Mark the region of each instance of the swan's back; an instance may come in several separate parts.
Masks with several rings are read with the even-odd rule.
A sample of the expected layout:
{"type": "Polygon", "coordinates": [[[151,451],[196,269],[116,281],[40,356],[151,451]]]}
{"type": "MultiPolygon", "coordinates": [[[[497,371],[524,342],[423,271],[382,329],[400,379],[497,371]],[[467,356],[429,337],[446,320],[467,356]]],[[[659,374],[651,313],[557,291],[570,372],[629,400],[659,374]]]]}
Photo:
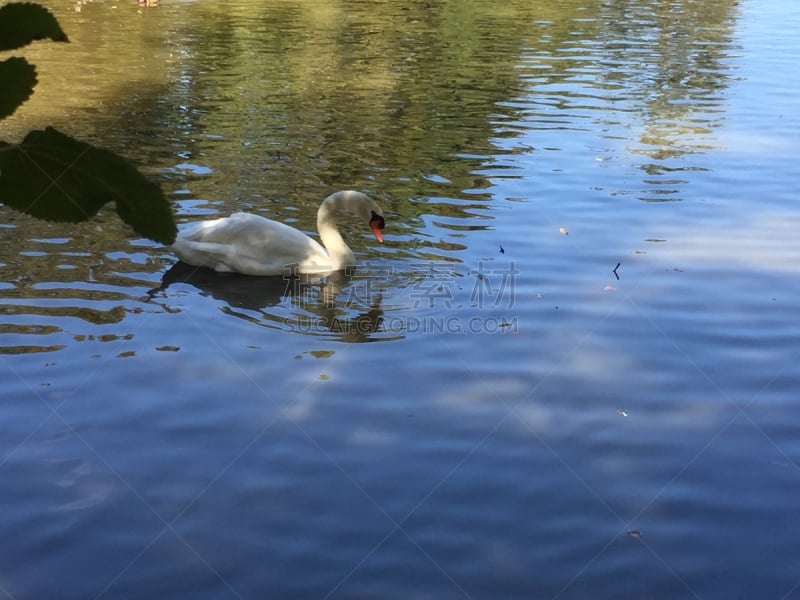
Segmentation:
{"type": "Polygon", "coordinates": [[[321,245],[301,232],[285,224],[249,213],[235,213],[229,217],[215,220],[197,222],[182,228],[172,248],[178,257],[188,264],[206,267],[223,272],[235,272],[254,275],[284,275],[290,266],[297,265],[301,272],[319,272],[330,270],[328,255],[321,245]]]}

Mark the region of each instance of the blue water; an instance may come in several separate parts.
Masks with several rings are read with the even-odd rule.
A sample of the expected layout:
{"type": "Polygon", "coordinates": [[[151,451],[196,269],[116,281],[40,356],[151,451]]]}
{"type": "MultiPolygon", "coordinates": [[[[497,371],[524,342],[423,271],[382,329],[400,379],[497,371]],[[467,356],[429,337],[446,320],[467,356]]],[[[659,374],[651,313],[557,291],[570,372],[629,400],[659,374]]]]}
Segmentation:
{"type": "MultiPolygon", "coordinates": [[[[428,23],[409,15],[392,46],[374,50],[358,35],[345,89],[324,53],[298,81],[291,61],[318,48],[297,9],[255,17],[247,2],[233,2],[222,24],[248,41],[264,80],[225,56],[231,46],[211,41],[199,49],[203,31],[174,24],[201,20],[213,3],[166,4],[134,17],[162,28],[150,52],[157,56],[182,40],[168,64],[186,74],[161,94],[151,126],[103,127],[105,144],[151,160],[148,172],[163,182],[182,222],[249,209],[312,231],[315,204],[331,190],[353,186],[371,193],[387,212],[386,242],[381,248],[353,223],[344,226],[361,263],[355,273],[305,281],[251,279],[182,269],[167,249],[135,237],[109,213],[79,227],[37,223],[3,208],[0,297],[0,497],[3,501],[0,594],[12,598],[799,598],[800,419],[794,409],[800,363],[798,210],[800,89],[795,77],[800,6],[788,1],[654,3],[640,0],[583,10],[565,2],[535,18],[517,3],[506,14],[475,3],[441,18],[464,19],[465,40],[473,33],[470,10],[492,22],[485,56],[516,50],[510,67],[475,78],[439,71],[414,49],[437,41],[428,23]],[[297,105],[305,83],[322,87],[318,107],[297,105]],[[276,83],[268,60],[285,55],[291,77],[276,83]],[[424,76],[422,97],[404,90],[424,76]]],[[[119,17],[104,3],[88,3],[77,16],[58,13],[77,32],[119,17]]],[[[343,3],[350,31],[383,30],[366,5],[343,3]]],[[[483,56],[452,42],[442,59],[480,64],[483,56]]],[[[90,137],[96,113],[72,108],[74,127],[90,137]]],[[[384,9],[405,19],[408,6],[395,2],[384,9]]],[[[117,101],[134,115],[142,106],[131,98],[117,101]]]]}

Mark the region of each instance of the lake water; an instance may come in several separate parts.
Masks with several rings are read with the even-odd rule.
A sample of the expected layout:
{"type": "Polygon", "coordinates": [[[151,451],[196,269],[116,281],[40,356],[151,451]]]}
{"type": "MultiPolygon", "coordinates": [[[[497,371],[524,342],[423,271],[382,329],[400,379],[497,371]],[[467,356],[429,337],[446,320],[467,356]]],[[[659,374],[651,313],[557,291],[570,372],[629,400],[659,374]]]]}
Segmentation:
{"type": "Polygon", "coordinates": [[[316,206],[332,190],[353,188],[373,195],[386,213],[385,243],[378,246],[362,223],[341,223],[360,263],[353,273],[299,281],[227,276],[184,268],[165,247],[136,237],[110,210],[81,226],[39,222],[0,206],[0,499],[0,596],[11,598],[486,598],[800,598],[800,413],[795,405],[800,384],[800,205],[800,84],[796,76],[800,4],[792,0],[622,0],[610,2],[447,0],[429,2],[299,1],[162,2],[158,8],[85,0],[49,3],[72,43],[40,42],[18,53],[37,65],[40,82],[32,99],[0,126],[0,140],[17,141],[30,129],[49,125],[129,157],[167,192],[181,223],[246,209],[314,233],[316,206]]]}

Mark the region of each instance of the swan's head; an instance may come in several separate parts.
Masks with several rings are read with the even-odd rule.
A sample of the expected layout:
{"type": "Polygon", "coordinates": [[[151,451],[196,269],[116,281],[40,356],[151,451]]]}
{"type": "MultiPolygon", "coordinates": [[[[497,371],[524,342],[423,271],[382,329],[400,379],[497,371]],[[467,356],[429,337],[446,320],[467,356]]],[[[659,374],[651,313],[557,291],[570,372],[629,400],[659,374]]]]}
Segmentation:
{"type": "Polygon", "coordinates": [[[383,242],[383,238],[382,231],[385,227],[385,222],[382,210],[373,199],[366,195],[355,191],[357,200],[356,203],[357,207],[356,211],[358,215],[368,221],[370,228],[378,242],[383,242]]]}
{"type": "Polygon", "coordinates": [[[383,238],[382,231],[385,226],[385,222],[382,210],[374,200],[365,194],[360,192],[347,190],[334,193],[325,200],[320,208],[320,215],[325,214],[338,212],[340,210],[346,210],[351,212],[361,219],[368,222],[369,226],[378,242],[383,242],[383,238]]]}

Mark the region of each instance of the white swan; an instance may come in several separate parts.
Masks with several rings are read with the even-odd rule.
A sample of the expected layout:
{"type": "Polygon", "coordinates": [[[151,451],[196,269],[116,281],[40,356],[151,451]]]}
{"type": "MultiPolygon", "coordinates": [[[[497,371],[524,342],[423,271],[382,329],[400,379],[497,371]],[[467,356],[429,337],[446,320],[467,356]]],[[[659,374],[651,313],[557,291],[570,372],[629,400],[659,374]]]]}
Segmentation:
{"type": "Polygon", "coordinates": [[[233,272],[250,275],[281,275],[292,271],[302,273],[322,273],[340,270],[355,265],[355,257],[337,229],[336,217],[340,211],[346,210],[367,221],[378,242],[383,242],[382,230],[385,224],[382,210],[369,196],[355,191],[339,191],[328,196],[320,205],[317,215],[317,228],[323,245],[288,225],[253,214],[236,213],[227,218],[193,223],[181,230],[171,248],[182,261],[193,266],[208,267],[221,272],[233,272]]]}

